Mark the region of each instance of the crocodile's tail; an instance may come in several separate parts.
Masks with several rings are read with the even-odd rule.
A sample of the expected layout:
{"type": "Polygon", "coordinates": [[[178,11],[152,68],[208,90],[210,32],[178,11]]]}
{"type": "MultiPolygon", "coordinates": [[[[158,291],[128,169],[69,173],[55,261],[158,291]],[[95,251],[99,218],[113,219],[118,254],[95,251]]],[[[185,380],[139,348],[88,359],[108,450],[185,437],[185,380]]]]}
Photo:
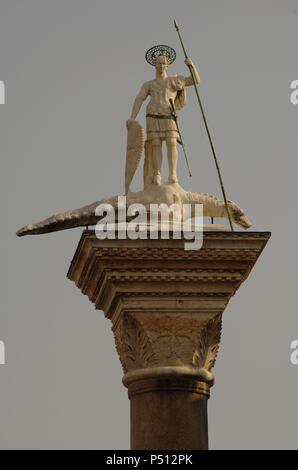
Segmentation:
{"type": "Polygon", "coordinates": [[[16,232],[17,236],[21,237],[22,236],[48,233],[77,227],[81,226],[94,225],[99,221],[101,217],[95,214],[96,207],[106,202],[115,206],[115,201],[116,197],[112,197],[110,198],[95,202],[77,209],[54,215],[35,224],[29,224],[23,227],[16,232]]]}
{"type": "Polygon", "coordinates": [[[94,224],[99,219],[95,215],[95,209],[99,203],[94,203],[78,209],[54,215],[40,222],[33,224],[29,224],[23,227],[16,232],[17,235],[20,236],[39,234],[47,233],[76,227],[80,226],[84,226],[94,224]]]}

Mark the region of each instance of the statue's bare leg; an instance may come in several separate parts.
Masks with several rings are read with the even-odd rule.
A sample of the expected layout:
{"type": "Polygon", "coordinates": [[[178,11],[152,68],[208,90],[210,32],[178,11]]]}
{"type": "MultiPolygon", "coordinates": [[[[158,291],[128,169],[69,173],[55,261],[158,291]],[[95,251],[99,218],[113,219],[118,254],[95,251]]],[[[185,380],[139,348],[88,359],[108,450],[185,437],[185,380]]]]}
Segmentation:
{"type": "Polygon", "coordinates": [[[162,156],[162,141],[159,139],[153,139],[152,142],[152,150],[153,170],[153,183],[159,185],[161,184],[161,176],[162,156]]]}
{"type": "Polygon", "coordinates": [[[177,165],[178,157],[177,142],[176,138],[167,138],[166,141],[167,148],[167,152],[169,171],[169,178],[168,182],[171,183],[176,183],[178,182],[177,175],[177,165]]]}

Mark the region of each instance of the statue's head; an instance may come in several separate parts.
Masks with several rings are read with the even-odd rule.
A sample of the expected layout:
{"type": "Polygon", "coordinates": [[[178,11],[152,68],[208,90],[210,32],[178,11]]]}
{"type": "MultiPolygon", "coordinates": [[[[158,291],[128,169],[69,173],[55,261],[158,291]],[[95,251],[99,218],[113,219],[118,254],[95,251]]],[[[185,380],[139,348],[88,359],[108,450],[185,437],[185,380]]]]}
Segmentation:
{"type": "Polygon", "coordinates": [[[169,61],[167,57],[164,55],[158,55],[154,60],[154,65],[157,71],[160,72],[166,71],[169,65],[169,61]]]}

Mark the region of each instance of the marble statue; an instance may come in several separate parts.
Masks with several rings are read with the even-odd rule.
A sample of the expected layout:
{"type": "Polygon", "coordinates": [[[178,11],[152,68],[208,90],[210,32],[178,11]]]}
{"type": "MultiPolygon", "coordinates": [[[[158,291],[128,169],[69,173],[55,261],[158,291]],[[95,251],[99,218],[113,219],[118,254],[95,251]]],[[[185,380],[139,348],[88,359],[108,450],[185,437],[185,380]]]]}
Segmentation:
{"type": "MultiPolygon", "coordinates": [[[[174,61],[176,54],[174,50],[168,46],[155,46],[146,53],[146,61],[155,67],[155,78],[143,84],[134,102],[130,118],[126,122],[128,132],[125,177],[125,193],[127,206],[136,203],[143,204],[148,210],[151,203],[159,204],[164,203],[168,205],[179,204],[181,208],[181,219],[183,220],[182,204],[203,204],[204,216],[230,218],[236,224],[246,229],[251,226],[249,219],[241,208],[234,201],[224,201],[206,193],[193,193],[185,190],[179,185],[177,174],[178,151],[177,144],[181,140],[170,103],[171,99],[175,110],[181,109],[186,103],[186,88],[194,83],[198,84],[200,80],[198,72],[191,59],[185,58],[185,64],[191,69],[191,76],[184,77],[184,75],[168,76],[167,71],[169,65],[174,61]],[[130,185],[143,155],[144,155],[143,174],[144,189],[133,193],[130,189],[130,185]],[[168,180],[164,182],[161,175],[162,153],[162,143],[166,144],[169,171],[168,180]],[[150,96],[146,111],[146,138],[143,127],[136,119],[143,103],[150,96]]],[[[102,203],[108,203],[112,205],[117,213],[118,195],[92,203],[81,208],[55,215],[35,224],[29,224],[17,231],[17,236],[52,232],[80,226],[94,225],[100,220],[95,211],[97,206],[102,203]]]]}
{"type": "MultiPolygon", "coordinates": [[[[128,131],[130,130],[130,126],[134,123],[144,101],[150,96],[150,99],[146,108],[146,128],[147,126],[145,149],[144,182],[144,188],[148,187],[152,183],[161,185],[162,180],[161,176],[162,154],[162,141],[166,142],[169,173],[168,184],[178,183],[177,174],[177,165],[178,157],[177,142],[179,139],[176,123],[172,111],[170,100],[173,102],[176,110],[180,110],[186,103],[186,92],[185,88],[193,84],[193,76],[185,77],[181,75],[177,76],[168,76],[167,71],[168,67],[173,61],[175,56],[173,50],[167,46],[155,46],[147,52],[146,56],[147,60],[150,64],[155,66],[155,79],[154,79],[143,84],[135,100],[131,115],[127,122],[128,131]]],[[[201,81],[197,70],[191,59],[187,58],[184,63],[192,69],[195,80],[197,84],[201,81]]],[[[126,192],[130,188],[126,185],[126,192]]],[[[128,165],[129,163],[129,152],[128,154],[128,165]]]]}

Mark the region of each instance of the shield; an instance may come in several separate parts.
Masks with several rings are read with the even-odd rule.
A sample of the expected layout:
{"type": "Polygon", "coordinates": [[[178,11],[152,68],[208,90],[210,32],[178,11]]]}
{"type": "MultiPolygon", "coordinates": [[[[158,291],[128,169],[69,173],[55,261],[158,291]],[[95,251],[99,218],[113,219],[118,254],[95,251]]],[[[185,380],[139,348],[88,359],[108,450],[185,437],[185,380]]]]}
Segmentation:
{"type": "Polygon", "coordinates": [[[144,150],[144,130],[142,126],[138,121],[134,120],[130,124],[128,129],[127,140],[126,164],[125,173],[125,195],[130,191],[130,185],[138,167],[142,155],[144,150]]]}

